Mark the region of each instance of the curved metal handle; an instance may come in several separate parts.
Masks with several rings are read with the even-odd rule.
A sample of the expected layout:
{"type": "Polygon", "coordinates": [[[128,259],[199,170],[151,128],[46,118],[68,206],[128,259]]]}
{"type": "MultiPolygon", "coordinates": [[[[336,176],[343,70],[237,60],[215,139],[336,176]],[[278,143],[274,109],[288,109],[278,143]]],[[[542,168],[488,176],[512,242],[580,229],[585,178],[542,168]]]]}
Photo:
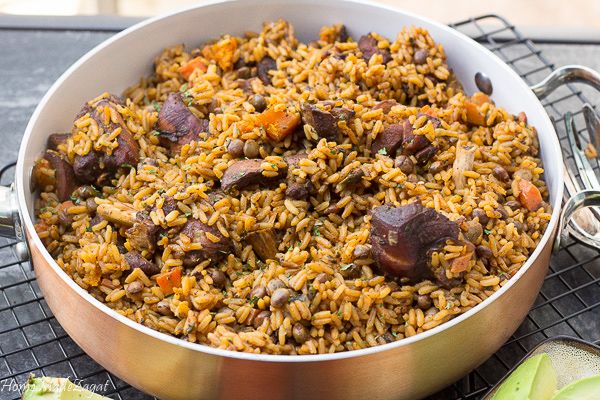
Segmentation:
{"type": "Polygon", "coordinates": [[[557,88],[565,84],[578,82],[580,83],[584,83],[593,87],[600,91],[600,74],[592,69],[579,65],[568,65],[559,68],[554,71],[539,83],[530,87],[533,92],[540,100],[546,97],[557,88]]]}
{"type": "Polygon", "coordinates": [[[0,236],[19,239],[19,241],[15,246],[15,253],[20,261],[25,261],[29,260],[29,249],[26,241],[25,234],[23,230],[17,202],[15,190],[13,184],[9,187],[5,186],[0,186],[0,236]]]}
{"type": "Polygon", "coordinates": [[[596,249],[600,250],[600,237],[592,235],[581,229],[568,229],[568,225],[575,212],[587,207],[600,206],[600,189],[582,190],[581,191],[572,196],[565,204],[561,213],[557,234],[554,245],[554,251],[559,251],[560,244],[568,230],[573,237],[581,243],[596,249]]]}

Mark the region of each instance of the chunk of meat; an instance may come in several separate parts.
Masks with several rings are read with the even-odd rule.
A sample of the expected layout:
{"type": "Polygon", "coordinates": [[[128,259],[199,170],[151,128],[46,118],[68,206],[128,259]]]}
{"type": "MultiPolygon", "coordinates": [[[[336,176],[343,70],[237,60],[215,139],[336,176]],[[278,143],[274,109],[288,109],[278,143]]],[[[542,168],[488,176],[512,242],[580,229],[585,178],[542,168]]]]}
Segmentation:
{"type": "Polygon", "coordinates": [[[387,155],[391,157],[395,156],[397,151],[405,141],[408,143],[410,139],[416,136],[412,133],[413,129],[412,126],[407,119],[396,124],[389,125],[381,132],[378,135],[371,145],[371,151],[373,156],[378,153],[387,155]]]}
{"type": "Polygon", "coordinates": [[[173,149],[181,146],[199,138],[199,134],[203,132],[208,132],[209,124],[209,120],[200,119],[190,111],[183,101],[182,94],[178,92],[169,94],[159,113],[157,123],[157,127],[160,132],[161,143],[165,146],[173,149]]]}
{"type": "Polygon", "coordinates": [[[383,100],[373,107],[374,110],[381,109],[382,109],[384,114],[388,114],[391,111],[392,107],[393,107],[399,104],[396,100],[392,99],[387,99],[389,100],[383,100]]]}
{"type": "Polygon", "coordinates": [[[60,153],[52,150],[46,150],[44,157],[50,164],[50,165],[55,172],[54,179],[54,185],[57,196],[61,202],[68,200],[77,186],[77,180],[72,167],[60,153]]]}
{"type": "Polygon", "coordinates": [[[288,168],[290,171],[294,168],[298,168],[301,160],[307,158],[308,156],[307,152],[302,151],[293,155],[287,155],[283,157],[285,162],[288,164],[288,168]]]}
{"type": "Polygon", "coordinates": [[[237,161],[230,165],[224,173],[221,179],[222,190],[229,191],[236,189],[240,190],[252,185],[263,182],[264,183],[272,183],[286,174],[288,170],[279,170],[279,174],[274,177],[267,177],[262,174],[262,169],[261,164],[265,161],[261,159],[250,159],[237,161]]]}
{"type": "Polygon", "coordinates": [[[383,49],[378,47],[378,41],[370,34],[359,37],[358,46],[363,55],[363,58],[368,62],[374,54],[380,54],[382,57],[382,63],[386,64],[392,59],[390,51],[387,49],[383,49]]]}
{"type": "Polygon", "coordinates": [[[92,183],[97,181],[103,172],[113,173],[119,168],[126,165],[136,165],[139,161],[139,145],[129,130],[116,106],[123,104],[115,95],[108,98],[102,99],[92,105],[86,104],[80,113],[89,113],[91,118],[95,120],[99,128],[104,132],[113,132],[117,129],[121,129],[117,139],[118,146],[114,149],[110,155],[103,153],[92,151],[85,155],[76,155],[73,166],[75,173],[79,180],[85,183],[92,183]]]}
{"type": "Polygon", "coordinates": [[[434,146],[432,145],[428,145],[423,149],[419,151],[415,154],[415,157],[420,165],[424,165],[425,164],[436,154],[438,149],[434,146]]]}
{"type": "Polygon", "coordinates": [[[140,252],[146,251],[150,254],[153,254],[156,248],[156,237],[159,227],[154,224],[149,216],[144,212],[138,212],[136,215],[135,220],[132,227],[125,232],[125,236],[128,240],[132,248],[140,252]]]}
{"type": "Polygon", "coordinates": [[[292,110],[278,111],[271,109],[267,109],[258,116],[258,120],[265,130],[267,137],[271,140],[278,142],[284,140],[287,136],[291,135],[300,123],[300,117],[297,112],[292,110]]]}
{"type": "Polygon", "coordinates": [[[293,181],[288,181],[287,187],[285,193],[286,197],[297,200],[302,200],[306,199],[309,195],[312,188],[312,185],[310,181],[306,181],[305,183],[301,183],[293,181]]]}
{"type": "Polygon", "coordinates": [[[194,243],[200,243],[203,249],[186,252],[183,261],[184,268],[192,268],[202,261],[209,259],[215,263],[233,251],[233,244],[230,238],[224,236],[216,226],[209,226],[196,219],[190,218],[183,227],[180,233],[186,235],[194,243]]]}
{"type": "Polygon", "coordinates": [[[260,80],[266,85],[271,85],[272,79],[269,72],[273,70],[277,70],[277,64],[275,60],[268,56],[264,56],[257,64],[257,74],[260,80]]]}
{"type": "Polygon", "coordinates": [[[137,251],[133,250],[128,252],[124,255],[124,259],[131,269],[139,268],[149,277],[160,273],[160,268],[154,263],[141,256],[141,254],[137,251]]]}
{"type": "Polygon", "coordinates": [[[341,132],[338,122],[343,121],[348,121],[354,116],[354,112],[355,111],[338,107],[334,108],[329,111],[320,108],[316,105],[308,103],[303,103],[301,107],[301,113],[303,122],[311,126],[316,132],[319,138],[324,138],[330,141],[337,141],[338,137],[341,132]]]}
{"type": "Polygon", "coordinates": [[[340,186],[345,187],[343,188],[351,187],[356,185],[362,181],[362,177],[366,175],[365,174],[364,172],[361,168],[357,168],[351,171],[350,171],[348,175],[340,182],[340,186]]]}
{"type": "Polygon", "coordinates": [[[85,183],[99,183],[98,179],[102,174],[103,169],[101,165],[101,161],[102,157],[101,154],[95,151],[90,151],[89,153],[83,156],[76,156],[73,163],[73,170],[78,181],[85,183]]]}
{"type": "Polygon", "coordinates": [[[47,149],[52,150],[57,150],[59,145],[60,145],[67,142],[67,141],[71,135],[70,133],[54,133],[56,134],[52,134],[48,137],[47,144],[47,149]]]}
{"type": "Polygon", "coordinates": [[[380,271],[387,275],[400,278],[404,277],[415,279],[431,276],[429,251],[449,239],[458,240],[459,226],[443,215],[418,203],[412,203],[401,207],[380,206],[373,209],[372,214],[370,241],[372,245],[372,255],[380,271]]]}
{"type": "Polygon", "coordinates": [[[432,123],[434,129],[440,128],[441,126],[441,120],[438,118],[432,115],[422,112],[418,112],[416,116],[418,118],[417,119],[422,117],[424,116],[426,117],[428,121],[432,123]]]}
{"type": "Polygon", "coordinates": [[[264,229],[262,230],[254,231],[247,234],[246,239],[248,243],[252,246],[255,253],[262,261],[266,261],[270,259],[275,259],[277,252],[277,248],[276,237],[272,229],[264,229]]]}

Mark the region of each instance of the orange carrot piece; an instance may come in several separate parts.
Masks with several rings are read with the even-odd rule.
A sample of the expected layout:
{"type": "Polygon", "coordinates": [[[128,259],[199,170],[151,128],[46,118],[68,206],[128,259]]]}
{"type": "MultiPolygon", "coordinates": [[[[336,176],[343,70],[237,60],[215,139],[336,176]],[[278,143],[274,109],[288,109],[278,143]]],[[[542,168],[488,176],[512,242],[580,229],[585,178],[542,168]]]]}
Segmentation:
{"type": "Polygon", "coordinates": [[[540,192],[538,188],[533,184],[527,180],[521,178],[518,182],[519,193],[518,198],[521,205],[530,211],[534,211],[540,208],[542,204],[542,197],[540,192]]]}
{"type": "Polygon", "coordinates": [[[175,268],[171,270],[156,277],[157,284],[159,285],[165,295],[169,295],[169,294],[173,293],[173,288],[181,286],[181,278],[182,272],[181,268],[175,268]]]}
{"type": "Polygon", "coordinates": [[[471,97],[471,101],[477,105],[480,106],[483,104],[487,103],[491,103],[491,98],[490,100],[489,96],[484,93],[480,92],[475,92],[471,97]]]}
{"type": "Polygon", "coordinates": [[[466,100],[464,103],[464,106],[466,110],[466,118],[468,122],[474,125],[483,126],[485,125],[485,116],[479,109],[478,105],[471,101],[466,100]]]}
{"type": "Polygon", "coordinates": [[[207,67],[202,60],[198,57],[197,57],[182,65],[178,68],[178,72],[184,77],[187,81],[194,70],[199,69],[206,73],[207,67]]]}
{"type": "Polygon", "coordinates": [[[297,113],[289,111],[275,111],[272,109],[268,109],[258,116],[258,121],[264,128],[269,139],[277,142],[282,140],[289,136],[300,123],[300,117],[297,113]]]}

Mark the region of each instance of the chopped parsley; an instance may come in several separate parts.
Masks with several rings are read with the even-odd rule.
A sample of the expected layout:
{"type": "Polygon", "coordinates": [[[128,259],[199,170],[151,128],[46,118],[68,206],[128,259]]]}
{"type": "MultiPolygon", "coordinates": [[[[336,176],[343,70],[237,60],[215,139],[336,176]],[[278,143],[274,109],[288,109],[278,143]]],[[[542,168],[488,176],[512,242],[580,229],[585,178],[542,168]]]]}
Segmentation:
{"type": "Polygon", "coordinates": [[[313,229],[313,234],[316,236],[321,236],[320,227],[316,225],[315,225],[313,229]]]}
{"type": "Polygon", "coordinates": [[[150,133],[155,136],[160,136],[161,134],[161,132],[157,130],[154,130],[150,133]]]}
{"type": "Polygon", "coordinates": [[[147,171],[149,172],[147,173],[154,174],[152,175],[157,174],[158,171],[155,169],[151,169],[147,171]]]}
{"type": "Polygon", "coordinates": [[[183,100],[186,104],[187,106],[191,106],[194,100],[193,95],[189,92],[188,88],[188,84],[187,83],[183,85],[182,85],[180,89],[180,91],[182,94],[183,100]]]}
{"type": "Polygon", "coordinates": [[[152,102],[152,106],[155,110],[155,111],[159,112],[161,111],[161,107],[160,103],[156,102],[158,101],[154,101],[152,102]]]}
{"type": "Polygon", "coordinates": [[[163,194],[167,191],[163,188],[160,188],[157,192],[157,193],[162,194],[163,194]]]}
{"type": "Polygon", "coordinates": [[[355,266],[354,262],[349,264],[345,265],[340,269],[343,271],[345,271],[355,266]]]}
{"type": "Polygon", "coordinates": [[[180,88],[180,92],[184,92],[187,91],[188,87],[188,83],[183,84],[180,88]]]}
{"type": "Polygon", "coordinates": [[[491,233],[491,230],[485,229],[484,228],[484,232],[487,236],[488,235],[491,233]]]}
{"type": "Polygon", "coordinates": [[[80,204],[81,203],[81,199],[73,195],[71,195],[70,198],[71,201],[76,204],[80,204]]]}
{"type": "Polygon", "coordinates": [[[341,318],[343,314],[342,310],[340,308],[336,313],[337,316],[341,318]]]}
{"type": "Polygon", "coordinates": [[[398,334],[397,332],[391,331],[391,334],[396,338],[398,334]]]}
{"type": "Polygon", "coordinates": [[[250,305],[254,306],[259,299],[257,296],[253,296],[249,302],[250,305]]]}
{"type": "Polygon", "coordinates": [[[448,310],[454,307],[454,306],[453,302],[449,301],[446,304],[445,309],[448,310]]]}
{"type": "Polygon", "coordinates": [[[388,154],[386,148],[384,147],[385,148],[381,148],[378,152],[378,154],[382,155],[386,155],[388,154]]]}
{"type": "Polygon", "coordinates": [[[131,164],[127,163],[124,163],[120,165],[122,166],[120,167],[124,168],[128,168],[132,169],[134,168],[131,164]]]}

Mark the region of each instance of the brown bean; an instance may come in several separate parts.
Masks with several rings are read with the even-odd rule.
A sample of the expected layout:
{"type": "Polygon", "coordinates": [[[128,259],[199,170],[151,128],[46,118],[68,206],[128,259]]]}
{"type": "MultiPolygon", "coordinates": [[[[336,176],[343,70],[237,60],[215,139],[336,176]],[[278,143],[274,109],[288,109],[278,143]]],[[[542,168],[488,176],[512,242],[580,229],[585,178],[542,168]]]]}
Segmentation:
{"type": "Polygon", "coordinates": [[[533,176],[530,170],[522,168],[523,169],[519,169],[513,173],[513,179],[517,177],[518,176],[525,180],[530,181],[532,181],[533,177],[533,176]]]}
{"type": "Polygon", "coordinates": [[[254,107],[257,112],[261,112],[265,110],[267,105],[265,98],[261,95],[259,94],[255,94],[249,99],[249,103],[254,107]]]}
{"type": "Polygon", "coordinates": [[[230,155],[235,158],[243,157],[244,153],[244,143],[242,140],[235,138],[237,139],[232,139],[227,145],[227,150],[230,155]]]}
{"type": "Polygon", "coordinates": [[[213,281],[213,285],[218,288],[222,288],[225,286],[227,279],[226,275],[223,271],[216,269],[211,268],[207,271],[209,275],[213,281]]]}
{"type": "Polygon", "coordinates": [[[330,280],[330,276],[328,274],[324,273],[321,273],[317,275],[314,280],[315,282],[324,283],[330,280]]]}
{"type": "Polygon", "coordinates": [[[394,342],[396,339],[392,333],[388,331],[384,333],[382,337],[385,342],[388,343],[394,342]]]}
{"type": "Polygon", "coordinates": [[[295,323],[292,328],[292,334],[297,343],[302,344],[307,341],[310,337],[308,329],[303,325],[299,323],[295,323]]]}
{"type": "Polygon", "coordinates": [[[477,218],[479,219],[479,223],[484,226],[489,222],[489,218],[483,209],[479,208],[477,208],[473,210],[472,214],[473,218],[477,218]]]}
{"type": "Polygon", "coordinates": [[[427,62],[428,52],[428,50],[422,49],[418,49],[414,54],[414,63],[419,65],[424,64],[427,62]]]}
{"type": "Polygon", "coordinates": [[[500,218],[504,219],[508,217],[508,213],[503,206],[500,206],[496,208],[496,211],[500,214],[500,218]]]}
{"type": "Polygon", "coordinates": [[[431,164],[429,167],[429,172],[433,174],[435,174],[441,171],[445,168],[446,164],[445,162],[441,161],[438,160],[431,163],[431,164]]]}
{"type": "Polygon", "coordinates": [[[410,158],[405,155],[401,155],[397,157],[396,158],[394,162],[394,167],[398,168],[405,174],[409,174],[413,172],[414,170],[414,164],[410,158]]]}
{"type": "Polygon", "coordinates": [[[493,253],[489,247],[482,245],[480,245],[476,247],[476,253],[478,257],[483,258],[489,258],[493,257],[493,253]]]}
{"type": "Polygon", "coordinates": [[[172,312],[170,308],[169,301],[167,300],[163,300],[159,302],[156,305],[157,312],[165,316],[172,315],[172,312]]]}
{"type": "Polygon", "coordinates": [[[237,77],[240,79],[246,79],[250,78],[251,74],[251,71],[249,67],[245,66],[240,68],[237,71],[237,77]]]}
{"type": "Polygon", "coordinates": [[[499,180],[503,182],[505,182],[509,181],[510,177],[508,173],[504,168],[500,166],[496,166],[493,170],[493,175],[499,180]]]}
{"type": "Polygon", "coordinates": [[[144,287],[143,282],[139,281],[136,280],[127,285],[126,290],[127,293],[131,295],[137,294],[143,291],[144,287]]]}
{"type": "Polygon", "coordinates": [[[424,311],[428,309],[432,306],[432,301],[429,295],[418,295],[417,298],[417,303],[418,307],[424,311]]]}
{"type": "Polygon", "coordinates": [[[482,224],[476,221],[472,220],[473,221],[468,222],[468,227],[465,233],[464,234],[467,239],[468,240],[472,243],[477,243],[482,236],[483,234],[483,229],[482,224]]]}
{"type": "Polygon", "coordinates": [[[263,325],[264,321],[269,319],[271,315],[271,311],[265,310],[257,314],[254,319],[253,324],[254,328],[257,329],[261,326],[263,325]]]}
{"type": "Polygon", "coordinates": [[[255,140],[251,139],[247,141],[246,141],[243,147],[243,152],[245,157],[252,159],[258,157],[259,153],[259,146],[258,144],[255,140]]]}
{"type": "Polygon", "coordinates": [[[285,284],[280,279],[276,278],[268,282],[267,286],[267,290],[268,294],[272,296],[277,289],[281,288],[285,288],[285,284]]]}
{"type": "Polygon", "coordinates": [[[271,304],[273,307],[280,308],[284,306],[287,302],[290,296],[290,294],[289,289],[285,288],[277,288],[273,293],[271,297],[271,304]]]}
{"type": "Polygon", "coordinates": [[[259,299],[264,297],[265,295],[266,297],[267,292],[264,286],[263,286],[260,285],[253,288],[250,293],[250,299],[257,298],[259,299]]]}
{"type": "Polygon", "coordinates": [[[98,206],[94,199],[95,198],[90,198],[86,199],[86,207],[88,211],[89,212],[91,213],[96,212],[98,206]]]}
{"type": "Polygon", "coordinates": [[[521,206],[520,202],[513,200],[507,202],[504,204],[514,211],[518,210],[522,207],[521,206]]]}
{"type": "Polygon", "coordinates": [[[357,258],[365,258],[369,256],[371,251],[371,250],[370,246],[364,245],[361,244],[354,247],[353,255],[357,258]]]}

